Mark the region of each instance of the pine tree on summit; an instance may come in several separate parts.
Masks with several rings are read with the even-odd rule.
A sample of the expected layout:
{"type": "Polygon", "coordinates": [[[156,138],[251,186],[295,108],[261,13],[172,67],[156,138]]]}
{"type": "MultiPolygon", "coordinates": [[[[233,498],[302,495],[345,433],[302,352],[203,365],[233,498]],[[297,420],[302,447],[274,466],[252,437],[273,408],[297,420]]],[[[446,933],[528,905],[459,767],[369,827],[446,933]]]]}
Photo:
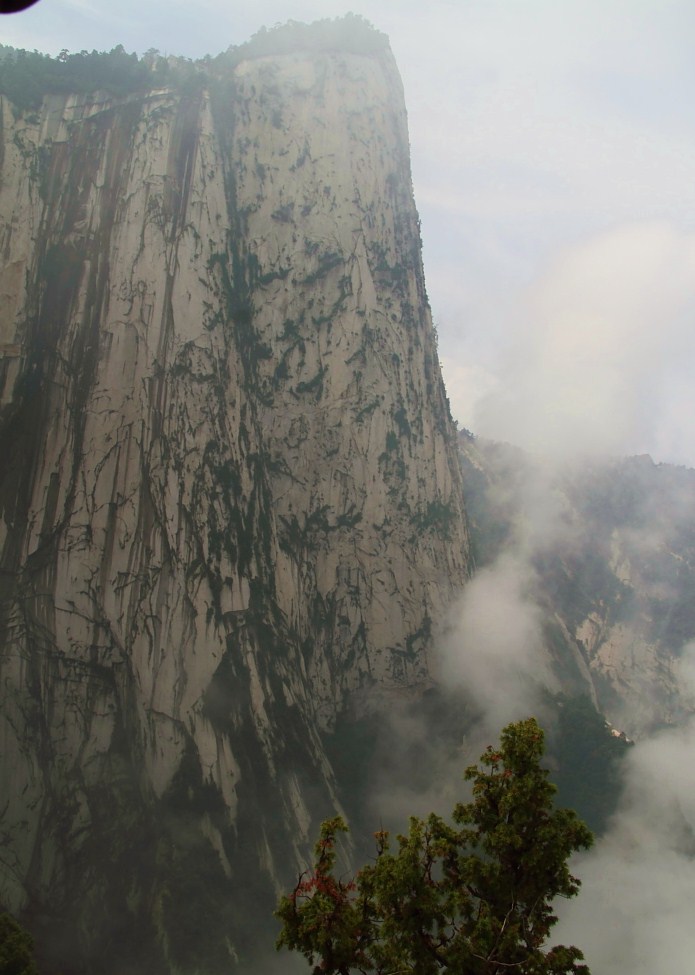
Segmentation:
{"type": "Polygon", "coordinates": [[[592,834],[571,810],[553,808],[554,787],[540,764],[544,749],[544,734],[532,717],[504,728],[498,748],[488,747],[478,764],[466,769],[465,779],[472,781],[473,797],[469,803],[455,805],[452,826],[433,813],[426,820],[411,817],[408,836],[396,836],[397,848],[392,852],[388,832],[376,833],[376,860],[347,881],[334,875],[336,836],[348,829],[340,817],[323,822],[313,869],[301,876],[292,892],[281,899],[276,914],[283,925],[277,945],[302,953],[314,967],[314,975],[349,975],[354,972],[378,975],[432,975],[449,972],[459,975],[589,975],[580,950],[572,946],[544,947],[556,919],[551,906],[555,897],[575,897],[580,885],[566,864],[573,851],[591,846],[592,834]]]}

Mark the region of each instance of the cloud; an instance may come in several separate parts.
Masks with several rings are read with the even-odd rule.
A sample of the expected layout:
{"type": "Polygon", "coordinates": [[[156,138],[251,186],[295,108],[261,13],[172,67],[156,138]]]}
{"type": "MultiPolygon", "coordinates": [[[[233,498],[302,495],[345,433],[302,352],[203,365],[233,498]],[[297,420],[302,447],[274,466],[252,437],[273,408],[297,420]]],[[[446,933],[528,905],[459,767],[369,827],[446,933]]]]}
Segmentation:
{"type": "MultiPolygon", "coordinates": [[[[368,804],[373,819],[402,830],[405,814],[425,816],[432,810],[448,816],[454,802],[467,799],[469,788],[462,780],[462,771],[477,760],[488,744],[497,741],[502,727],[535,714],[542,723],[547,716],[547,690],[560,690],[547,652],[543,632],[544,612],[537,598],[537,580],[531,559],[547,545],[570,536],[562,504],[544,470],[537,477],[525,473],[523,484],[514,487],[523,497],[523,516],[517,519],[510,545],[493,564],[478,571],[468,583],[451,610],[436,643],[430,663],[436,686],[433,697],[416,702],[407,696],[390,702],[380,715],[378,731],[371,746],[371,777],[368,804]]],[[[490,502],[508,510],[507,485],[499,485],[499,495],[490,502]]]]}
{"type": "Polygon", "coordinates": [[[654,443],[678,442],[695,464],[695,450],[673,432],[673,411],[695,404],[695,392],[686,385],[684,363],[692,360],[695,348],[692,318],[695,308],[695,235],[680,232],[664,221],[628,225],[597,236],[563,254],[528,293],[514,343],[499,367],[497,388],[478,402],[472,429],[484,435],[564,456],[580,453],[643,453],[654,443]]]}
{"type": "Polygon", "coordinates": [[[558,942],[575,944],[583,950],[590,969],[602,975],[664,975],[691,970],[695,949],[695,929],[692,923],[692,892],[695,879],[695,770],[691,761],[695,744],[695,721],[682,728],[665,731],[637,744],[626,761],[624,797],[607,835],[590,852],[577,860],[574,867],[583,884],[577,900],[559,906],[561,920],[554,936],[558,942]]]}
{"type": "Polygon", "coordinates": [[[461,416],[466,417],[473,415],[476,403],[491,392],[495,385],[495,377],[481,365],[462,363],[453,358],[447,357],[442,359],[441,363],[446,385],[453,417],[461,416]]]}
{"type": "MultiPolygon", "coordinates": [[[[396,30],[391,38],[403,72],[410,120],[416,199],[421,210],[429,293],[440,328],[440,348],[444,358],[500,371],[501,401],[494,408],[505,416],[517,414],[522,382],[499,362],[505,351],[522,373],[526,356],[535,356],[525,425],[543,418],[537,441],[568,444],[584,427],[576,418],[585,413],[587,427],[602,428],[607,411],[611,416],[605,448],[621,454],[644,449],[660,459],[693,463],[692,432],[682,420],[691,406],[691,384],[683,374],[666,308],[655,307],[650,326],[657,348],[665,324],[664,347],[657,350],[658,375],[604,363],[595,397],[580,380],[564,389],[559,378],[548,386],[538,346],[551,332],[538,333],[528,288],[533,280],[544,282],[557,270],[558,256],[610,235],[616,229],[667,221],[682,238],[691,233],[695,186],[690,175],[695,164],[695,140],[688,120],[695,76],[687,42],[695,15],[692,5],[679,2],[626,4],[568,3],[559,8],[536,2],[518,6],[492,2],[485,5],[462,5],[444,26],[442,5],[433,4],[430,26],[406,39],[396,30]],[[546,390],[563,394],[559,416],[552,418],[553,406],[532,393],[540,372],[546,390]],[[423,71],[422,49],[437,49],[439,61],[423,71]]],[[[618,275],[628,304],[631,293],[641,302],[643,265],[635,264],[633,275],[618,275]]],[[[585,326],[565,314],[558,324],[565,336],[585,326]]],[[[455,414],[465,426],[482,433],[476,414],[455,414]]],[[[518,425],[495,424],[504,439],[514,438],[518,425]]],[[[670,268],[664,264],[661,282],[666,293],[672,286],[670,268]]],[[[570,312],[583,290],[571,288],[567,294],[570,312]]],[[[590,348],[597,334],[577,334],[590,348]]]]}
{"type": "Polygon", "coordinates": [[[503,726],[537,711],[541,701],[540,689],[554,684],[547,660],[542,650],[541,613],[532,596],[533,573],[526,561],[515,554],[506,554],[491,567],[479,571],[467,586],[452,614],[450,631],[440,645],[438,663],[439,675],[445,686],[458,686],[465,689],[475,708],[481,712],[485,735],[490,729],[495,736],[503,726]]]}

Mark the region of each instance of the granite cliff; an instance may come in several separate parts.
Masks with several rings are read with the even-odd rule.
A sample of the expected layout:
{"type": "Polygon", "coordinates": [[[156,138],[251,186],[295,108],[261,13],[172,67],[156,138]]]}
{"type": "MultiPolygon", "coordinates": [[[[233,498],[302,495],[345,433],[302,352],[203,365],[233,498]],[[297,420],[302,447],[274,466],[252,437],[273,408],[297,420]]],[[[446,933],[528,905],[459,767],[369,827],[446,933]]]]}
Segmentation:
{"type": "Polygon", "coordinates": [[[340,806],[323,736],[343,709],[427,686],[433,629],[468,573],[468,546],[459,466],[424,285],[418,222],[412,195],[406,117],[398,71],[382,38],[367,45],[230,56],[188,71],[188,81],[114,95],[110,90],[46,93],[30,108],[0,96],[0,632],[0,797],[0,902],[28,920],[52,963],[65,972],[222,972],[253,957],[256,923],[303,859],[320,817],[340,806]]]}

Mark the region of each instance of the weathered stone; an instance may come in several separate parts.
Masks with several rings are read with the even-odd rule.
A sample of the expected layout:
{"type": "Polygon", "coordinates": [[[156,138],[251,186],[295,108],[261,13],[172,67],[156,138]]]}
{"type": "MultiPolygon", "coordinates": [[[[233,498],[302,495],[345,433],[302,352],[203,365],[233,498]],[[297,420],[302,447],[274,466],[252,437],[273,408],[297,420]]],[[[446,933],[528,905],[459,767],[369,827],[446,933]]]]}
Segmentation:
{"type": "Polygon", "coordinates": [[[105,961],[103,948],[126,932],[140,944],[128,971],[221,971],[250,950],[252,922],[299,863],[321,817],[336,808],[333,774],[320,737],[349,699],[428,684],[432,630],[467,574],[467,543],[459,469],[425,291],[401,86],[388,51],[375,56],[335,53],[265,57],[242,62],[212,89],[186,95],[169,89],[115,100],[106,95],[47,97],[35,116],[18,113],[1,97],[3,150],[0,180],[0,453],[2,685],[0,704],[2,824],[0,903],[32,912],[55,956],[80,970],[125,971],[122,944],[105,961]]]}

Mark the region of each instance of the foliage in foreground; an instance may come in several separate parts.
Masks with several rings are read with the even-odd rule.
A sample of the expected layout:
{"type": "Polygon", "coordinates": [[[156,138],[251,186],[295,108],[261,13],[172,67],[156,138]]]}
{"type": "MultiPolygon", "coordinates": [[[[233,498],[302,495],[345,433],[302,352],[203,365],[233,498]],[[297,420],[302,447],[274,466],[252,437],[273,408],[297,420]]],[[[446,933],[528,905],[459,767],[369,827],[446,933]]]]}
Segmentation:
{"type": "Polygon", "coordinates": [[[283,926],[276,945],[302,953],[314,967],[314,975],[347,975],[351,972],[398,975],[435,975],[440,972],[455,972],[459,975],[562,975],[588,972],[580,950],[572,946],[543,947],[556,920],[551,904],[555,897],[575,897],[580,885],[566,864],[573,851],[591,846],[592,834],[571,810],[553,808],[554,788],[540,764],[544,749],[544,733],[532,717],[503,729],[499,748],[488,747],[477,765],[467,768],[465,778],[473,783],[473,801],[454,807],[451,826],[434,813],[425,820],[411,818],[408,836],[397,836],[394,851],[386,831],[376,833],[376,859],[347,881],[335,875],[336,838],[348,829],[340,817],[324,822],[315,849],[316,859],[312,870],[300,877],[293,891],[281,899],[276,914],[283,926]]]}
{"type": "Polygon", "coordinates": [[[37,975],[37,968],[33,956],[33,939],[18,923],[12,916],[3,912],[0,916],[0,975],[37,975]]]}

